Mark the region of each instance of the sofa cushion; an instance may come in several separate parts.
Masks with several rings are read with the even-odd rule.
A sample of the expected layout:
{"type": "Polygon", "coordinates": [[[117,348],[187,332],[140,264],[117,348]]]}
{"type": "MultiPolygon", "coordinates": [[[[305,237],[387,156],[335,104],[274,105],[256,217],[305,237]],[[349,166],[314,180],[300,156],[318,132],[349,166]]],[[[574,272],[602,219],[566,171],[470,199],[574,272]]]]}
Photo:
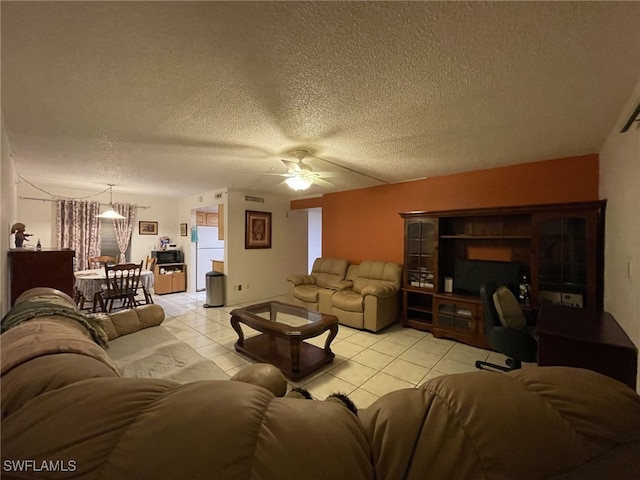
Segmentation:
{"type": "Polygon", "coordinates": [[[156,326],[118,337],[110,342],[108,353],[123,377],[146,378],[154,378],[170,380],[180,383],[185,383],[201,380],[226,380],[230,377],[211,360],[202,356],[192,347],[183,341],[178,339],[165,326],[156,326]]]}
{"type": "Polygon", "coordinates": [[[522,311],[520,306],[512,292],[506,286],[500,286],[493,295],[493,299],[500,322],[504,327],[519,330],[523,330],[526,326],[526,319],[522,311]]]}
{"type": "Polygon", "coordinates": [[[401,284],[402,266],[391,262],[366,260],[359,265],[357,276],[354,282],[353,290],[360,294],[364,288],[368,286],[389,285],[393,288],[394,294],[398,292],[401,284]]]}
{"type": "Polygon", "coordinates": [[[319,288],[314,285],[298,285],[294,290],[294,297],[306,303],[318,303],[318,296],[319,288]]]}
{"type": "Polygon", "coordinates": [[[326,287],[330,284],[344,279],[349,265],[348,260],[344,259],[322,258],[317,258],[314,262],[311,273],[315,278],[317,286],[322,288],[326,287]]]}
{"type": "Polygon", "coordinates": [[[336,291],[332,297],[332,303],[333,307],[345,311],[362,313],[364,310],[364,303],[363,298],[360,294],[350,290],[343,291],[336,291]]]}

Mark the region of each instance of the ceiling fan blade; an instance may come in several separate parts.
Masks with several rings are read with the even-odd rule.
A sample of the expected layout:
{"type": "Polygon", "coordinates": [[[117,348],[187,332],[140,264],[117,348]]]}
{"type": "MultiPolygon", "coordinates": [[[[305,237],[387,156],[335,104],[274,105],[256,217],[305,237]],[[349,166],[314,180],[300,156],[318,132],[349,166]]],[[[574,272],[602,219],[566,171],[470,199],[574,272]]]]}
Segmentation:
{"type": "Polygon", "coordinates": [[[265,172],[261,173],[251,172],[246,172],[244,171],[241,173],[246,174],[252,175],[269,176],[274,176],[289,177],[292,176],[288,173],[275,173],[265,172]]]}
{"type": "Polygon", "coordinates": [[[313,183],[319,186],[329,187],[333,187],[336,185],[335,184],[331,182],[318,177],[314,177],[312,181],[313,181],[313,183]]]}
{"type": "Polygon", "coordinates": [[[281,159],[290,174],[299,174],[303,171],[302,170],[298,162],[281,159]]]}

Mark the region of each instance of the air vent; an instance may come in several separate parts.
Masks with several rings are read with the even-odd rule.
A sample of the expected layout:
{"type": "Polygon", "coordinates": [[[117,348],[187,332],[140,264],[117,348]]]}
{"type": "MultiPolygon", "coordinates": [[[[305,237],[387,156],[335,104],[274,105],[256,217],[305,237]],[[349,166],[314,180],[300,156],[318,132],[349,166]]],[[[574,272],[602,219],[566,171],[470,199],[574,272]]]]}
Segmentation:
{"type": "Polygon", "coordinates": [[[221,199],[223,195],[220,191],[220,193],[216,193],[215,195],[215,199],[221,199]]]}
{"type": "Polygon", "coordinates": [[[252,202],[260,203],[264,203],[264,198],[260,197],[254,196],[245,195],[245,201],[252,202]]]}

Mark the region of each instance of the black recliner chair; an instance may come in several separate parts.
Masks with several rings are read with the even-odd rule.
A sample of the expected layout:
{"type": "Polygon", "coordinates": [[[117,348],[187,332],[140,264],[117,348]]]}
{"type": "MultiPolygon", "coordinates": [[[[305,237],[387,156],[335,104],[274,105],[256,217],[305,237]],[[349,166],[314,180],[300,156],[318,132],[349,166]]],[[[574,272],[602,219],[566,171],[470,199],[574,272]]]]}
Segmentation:
{"type": "Polygon", "coordinates": [[[480,360],[475,363],[476,368],[481,369],[486,367],[503,371],[508,371],[521,368],[521,362],[535,362],[537,358],[537,341],[534,336],[525,329],[520,330],[503,326],[501,322],[492,297],[498,288],[496,281],[488,281],[481,286],[480,293],[484,308],[485,327],[488,335],[490,345],[492,349],[507,356],[506,366],[495,364],[480,360]]]}

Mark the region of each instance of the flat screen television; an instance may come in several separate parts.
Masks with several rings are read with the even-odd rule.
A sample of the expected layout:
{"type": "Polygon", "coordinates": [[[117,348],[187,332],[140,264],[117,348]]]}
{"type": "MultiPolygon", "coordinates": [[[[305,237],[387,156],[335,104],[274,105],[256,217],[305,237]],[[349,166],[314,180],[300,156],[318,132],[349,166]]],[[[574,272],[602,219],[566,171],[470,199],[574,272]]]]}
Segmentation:
{"type": "Polygon", "coordinates": [[[494,280],[499,286],[504,285],[508,287],[517,297],[519,293],[520,269],[520,264],[516,262],[463,259],[457,259],[455,265],[455,270],[453,282],[453,292],[464,295],[479,295],[481,285],[487,281],[494,280]]]}

